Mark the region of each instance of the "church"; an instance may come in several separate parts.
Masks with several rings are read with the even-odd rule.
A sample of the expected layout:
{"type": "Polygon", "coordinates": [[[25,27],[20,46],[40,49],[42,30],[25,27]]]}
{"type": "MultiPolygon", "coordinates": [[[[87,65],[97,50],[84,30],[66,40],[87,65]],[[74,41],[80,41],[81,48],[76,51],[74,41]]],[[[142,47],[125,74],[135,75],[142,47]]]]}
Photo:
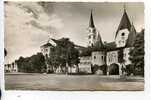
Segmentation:
{"type": "Polygon", "coordinates": [[[133,45],[136,35],[136,31],[134,26],[132,22],[130,22],[130,20],[126,11],[126,9],[124,9],[123,15],[119,24],[118,28],[116,32],[115,38],[113,42],[107,43],[102,41],[101,35],[97,29],[94,22],[93,17],[92,10],[91,12],[89,24],[88,31],[88,38],[87,36],[88,43],[88,47],[95,47],[100,48],[96,50],[91,52],[91,55],[86,56],[82,56],[80,57],[79,70],[80,68],[83,72],[92,73],[97,73],[98,69],[100,74],[109,75],[122,75],[124,72],[121,70],[132,63],[131,62],[129,59],[129,53],[132,48],[133,50],[133,45]],[[121,51],[123,52],[123,56],[124,62],[122,63],[119,62],[118,57],[119,51],[121,51]],[[99,66],[98,67],[96,70],[95,66],[99,66]],[[102,65],[102,69],[101,67],[102,65]]]}
{"type": "MultiPolygon", "coordinates": [[[[97,29],[94,22],[92,11],[91,11],[89,23],[87,41],[88,47],[77,47],[80,51],[81,49],[79,48],[86,48],[84,49],[91,48],[97,48],[97,50],[92,51],[89,55],[83,56],[79,56],[80,62],[78,65],[78,71],[84,73],[90,74],[94,73],[98,74],[97,73],[104,75],[122,75],[124,72],[121,70],[132,63],[131,62],[129,59],[129,53],[132,48],[133,50],[133,44],[136,36],[136,32],[135,28],[133,24],[130,20],[127,13],[126,9],[124,9],[123,14],[123,15],[120,22],[119,21],[118,29],[117,29],[114,41],[109,43],[103,42],[102,39],[101,35],[97,29]],[[119,54],[118,51],[122,51],[123,52],[123,56],[124,62],[122,63],[120,63],[118,58],[119,54]]],[[[48,43],[41,46],[41,51],[45,57],[45,59],[49,57],[49,53],[51,52],[51,48],[53,48],[53,46],[55,46],[48,42],[48,43]]],[[[47,67],[47,71],[50,70],[51,70],[51,66],[46,62],[47,67]]],[[[74,72],[76,73],[76,69],[73,68],[74,72]]]]}

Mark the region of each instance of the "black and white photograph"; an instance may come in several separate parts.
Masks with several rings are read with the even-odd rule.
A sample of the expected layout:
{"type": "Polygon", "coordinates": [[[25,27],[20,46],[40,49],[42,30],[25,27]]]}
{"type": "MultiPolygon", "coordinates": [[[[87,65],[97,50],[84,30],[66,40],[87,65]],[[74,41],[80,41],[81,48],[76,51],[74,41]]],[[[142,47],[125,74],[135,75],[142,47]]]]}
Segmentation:
{"type": "Polygon", "coordinates": [[[144,37],[145,33],[144,16],[144,2],[47,2],[43,1],[35,2],[23,2],[4,1],[4,47],[5,53],[4,72],[5,90],[20,90],[55,91],[144,91],[144,80],[145,76],[144,69],[144,37]]]}

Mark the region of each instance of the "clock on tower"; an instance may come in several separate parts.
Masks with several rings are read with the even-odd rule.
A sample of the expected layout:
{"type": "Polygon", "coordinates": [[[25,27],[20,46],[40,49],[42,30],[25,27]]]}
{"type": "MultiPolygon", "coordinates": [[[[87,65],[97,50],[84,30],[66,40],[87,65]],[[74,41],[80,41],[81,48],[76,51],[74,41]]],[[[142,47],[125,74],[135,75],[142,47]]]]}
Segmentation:
{"type": "Polygon", "coordinates": [[[125,9],[124,8],[124,12],[121,20],[116,33],[115,38],[115,42],[117,47],[124,47],[126,44],[126,42],[128,38],[129,32],[130,34],[131,24],[127,14],[125,9]]]}
{"type": "Polygon", "coordinates": [[[129,30],[125,28],[126,29],[122,29],[118,31],[118,34],[116,38],[116,46],[119,47],[124,47],[126,44],[127,39],[129,34],[129,30]]]}

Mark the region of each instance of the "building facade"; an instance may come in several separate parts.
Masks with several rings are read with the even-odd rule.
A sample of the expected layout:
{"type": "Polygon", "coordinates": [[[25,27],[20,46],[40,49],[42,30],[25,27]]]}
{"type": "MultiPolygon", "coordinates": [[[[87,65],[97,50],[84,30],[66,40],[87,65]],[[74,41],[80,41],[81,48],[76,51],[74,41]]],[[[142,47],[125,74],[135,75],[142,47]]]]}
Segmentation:
{"type": "Polygon", "coordinates": [[[90,56],[82,56],[84,57],[80,57],[79,70],[79,72],[90,73],[92,73],[91,67],[92,61],[92,57],[90,56]]]}
{"type": "MultiPolygon", "coordinates": [[[[94,23],[92,11],[91,12],[90,17],[89,26],[87,29],[88,37],[87,35],[87,39],[88,45],[87,46],[91,48],[95,48],[91,53],[90,55],[84,56],[79,56],[80,62],[78,65],[78,71],[76,70],[77,66],[76,66],[72,68],[68,68],[68,72],[72,72],[74,73],[78,72],[91,73],[95,73],[95,71],[100,70],[102,71],[99,71],[104,73],[102,74],[109,75],[122,75],[123,73],[122,69],[126,67],[126,65],[132,64],[131,63],[131,61],[129,59],[129,53],[132,48],[133,50],[133,45],[136,35],[136,31],[134,26],[133,23],[130,22],[129,18],[125,9],[124,10],[123,15],[120,22],[118,26],[118,28],[115,34],[115,39],[114,41],[109,43],[105,42],[102,41],[101,34],[97,29],[94,23]],[[122,49],[124,62],[123,63],[119,62],[119,51],[121,51],[122,49]]],[[[51,67],[47,60],[50,56],[52,50],[54,46],[50,43],[49,42],[41,46],[41,51],[45,57],[47,68],[47,72],[56,71],[56,73],[61,72],[62,69],[58,67],[58,69],[54,69],[52,65],[51,67]]],[[[79,50],[80,53],[86,48],[76,45],[75,48],[79,50]]]]}
{"type": "Polygon", "coordinates": [[[89,65],[82,62],[87,62],[87,60],[85,60],[87,57],[84,58],[84,56],[80,58],[80,61],[79,68],[84,68],[85,65],[87,69],[88,67],[93,68],[94,65],[101,66],[106,65],[106,74],[109,75],[122,75],[123,73],[122,68],[127,66],[126,65],[132,64],[131,63],[131,61],[129,59],[129,53],[132,48],[133,50],[133,44],[135,39],[136,33],[135,27],[134,27],[133,23],[130,22],[129,18],[125,9],[124,8],[124,12],[117,30],[116,32],[115,39],[113,42],[108,43],[104,42],[103,44],[102,40],[101,35],[97,30],[94,24],[93,18],[92,11],[91,12],[89,24],[88,33],[88,46],[94,48],[92,47],[100,48],[100,50],[98,49],[94,51],[93,50],[90,56],[89,56],[91,59],[91,61],[89,61],[89,65]],[[123,63],[119,63],[118,56],[119,56],[118,52],[121,50],[123,51],[123,57],[124,61],[123,63]]]}
{"type": "Polygon", "coordinates": [[[44,55],[46,67],[46,71],[47,73],[51,73],[53,70],[53,66],[50,65],[48,59],[50,58],[50,54],[54,46],[50,43],[49,44],[49,40],[48,42],[40,47],[42,54],[44,55]]]}
{"type": "Polygon", "coordinates": [[[9,73],[18,72],[18,67],[16,62],[14,62],[10,64],[5,64],[5,72],[11,72],[9,73]]]}

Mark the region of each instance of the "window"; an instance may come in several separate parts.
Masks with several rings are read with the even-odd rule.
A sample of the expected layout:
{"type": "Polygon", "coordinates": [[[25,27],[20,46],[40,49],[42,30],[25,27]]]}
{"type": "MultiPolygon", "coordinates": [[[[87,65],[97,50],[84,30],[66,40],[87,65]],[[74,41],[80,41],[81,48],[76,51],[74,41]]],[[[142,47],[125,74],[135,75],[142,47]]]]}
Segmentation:
{"type": "Polygon", "coordinates": [[[126,34],[124,33],[120,34],[123,36],[126,34]]]}
{"type": "Polygon", "coordinates": [[[102,55],[102,61],[104,57],[102,55]]]}
{"type": "Polygon", "coordinates": [[[96,59],[96,56],[94,56],[94,59],[96,59]]]}
{"type": "Polygon", "coordinates": [[[93,33],[97,32],[95,31],[97,30],[93,29],[93,33]]]}
{"type": "Polygon", "coordinates": [[[93,39],[95,39],[95,35],[94,34],[93,39]]]}
{"type": "Polygon", "coordinates": [[[45,58],[48,58],[48,54],[44,55],[47,57],[45,58]]]}
{"type": "Polygon", "coordinates": [[[45,49],[45,52],[49,51],[47,50],[49,49],[45,49]]]}
{"type": "Polygon", "coordinates": [[[111,62],[111,58],[109,56],[109,62],[111,62]]]}
{"type": "Polygon", "coordinates": [[[91,44],[91,41],[89,41],[89,44],[91,44]]]}
{"type": "Polygon", "coordinates": [[[90,28],[89,31],[90,32],[91,32],[90,28]]]}
{"type": "Polygon", "coordinates": [[[121,44],[121,41],[119,41],[119,44],[121,44]]]}
{"type": "Polygon", "coordinates": [[[126,57],[126,53],[124,53],[124,57],[126,57]]]}
{"type": "Polygon", "coordinates": [[[91,37],[92,36],[87,37],[90,39],[91,37]]]}

